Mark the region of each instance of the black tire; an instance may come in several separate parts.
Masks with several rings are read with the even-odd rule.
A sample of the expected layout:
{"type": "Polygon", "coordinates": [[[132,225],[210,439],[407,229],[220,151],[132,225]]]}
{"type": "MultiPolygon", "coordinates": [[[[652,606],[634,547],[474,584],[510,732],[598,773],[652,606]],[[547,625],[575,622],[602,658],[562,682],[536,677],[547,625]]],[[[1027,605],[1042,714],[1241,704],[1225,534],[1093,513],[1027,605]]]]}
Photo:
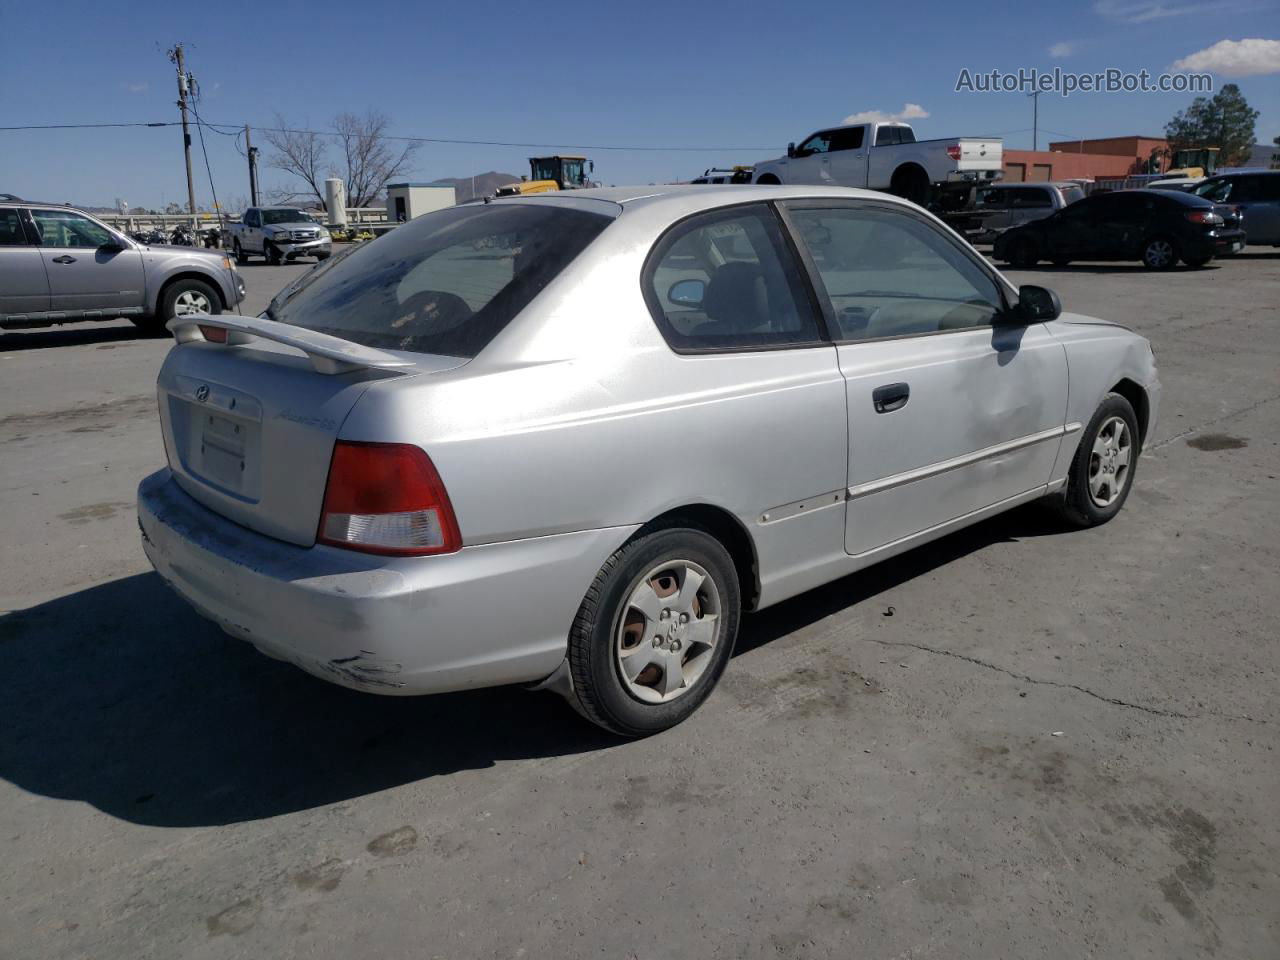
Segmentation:
{"type": "Polygon", "coordinates": [[[1035,241],[1029,237],[1020,237],[1011,241],[1006,253],[1007,262],[1017,268],[1026,268],[1035,266],[1040,260],[1038,247],[1035,241]]]}
{"type": "Polygon", "coordinates": [[[923,207],[928,204],[931,192],[928,176],[924,171],[917,167],[909,166],[897,169],[891,178],[890,193],[923,207]]]}
{"type": "MultiPolygon", "coordinates": [[[[576,706],[587,718],[607,730],[626,737],[643,737],[671,728],[691,715],[715,688],[732,652],[741,612],[740,587],[733,559],[719,541],[700,529],[672,525],[653,528],[625,544],[608,559],[589,588],[570,631],[568,657],[576,706]],[[671,561],[675,573],[682,560],[694,564],[708,574],[697,594],[704,612],[709,605],[719,611],[714,644],[704,651],[706,659],[697,678],[664,702],[645,702],[628,687],[621,674],[623,620],[640,612],[629,603],[632,593],[646,581],[646,576],[671,561]]],[[[658,621],[644,627],[635,648],[639,652],[659,642],[661,636],[645,639],[658,621]]],[[[666,674],[658,662],[638,672],[637,683],[653,668],[664,682],[666,674]]],[[[688,641],[683,655],[690,665],[694,662],[695,643],[688,641]]],[[[668,639],[677,629],[674,618],[665,621],[668,639]]],[[[665,574],[657,574],[647,581],[654,585],[663,580],[665,574]]],[[[679,656],[664,649],[656,658],[679,656]]]]}
{"type": "Polygon", "coordinates": [[[763,174],[756,181],[757,184],[764,185],[780,185],[780,180],[776,175],[770,174],[763,174]]]}
{"type": "Polygon", "coordinates": [[[221,298],[211,285],[203,281],[192,279],[181,279],[172,283],[165,289],[161,299],[160,317],[156,321],[162,326],[175,317],[181,307],[185,313],[191,304],[206,304],[207,308],[202,311],[214,315],[222,313],[221,298]]]}
{"type": "Polygon", "coordinates": [[[1139,458],[1139,436],[1137,420],[1133,408],[1127,399],[1119,394],[1109,393],[1104,398],[1083,432],[1069,470],[1067,487],[1057,504],[1060,514],[1071,525],[1081,528],[1098,526],[1112,519],[1122,508],[1132,488],[1139,458]],[[1090,492],[1090,481],[1103,466],[1094,456],[1094,444],[1104,426],[1117,417],[1124,421],[1128,434],[1128,452],[1127,470],[1120,479],[1118,494],[1109,503],[1099,504],[1090,492]]]}
{"type": "Polygon", "coordinates": [[[1211,255],[1210,257],[1190,258],[1185,258],[1183,262],[1189,267],[1194,268],[1200,268],[1206,266],[1213,258],[1211,255]]]}
{"type": "Polygon", "coordinates": [[[238,238],[233,241],[233,252],[237,263],[241,265],[247,264],[249,259],[248,255],[244,252],[238,238]]]}
{"type": "Polygon", "coordinates": [[[318,262],[323,262],[328,259],[331,255],[331,253],[323,252],[317,254],[316,257],[318,262]]]}
{"type": "Polygon", "coordinates": [[[1178,249],[1175,241],[1168,237],[1156,236],[1144,241],[1141,259],[1146,269],[1162,271],[1171,269],[1177,264],[1179,257],[1178,249]]]}
{"type": "Polygon", "coordinates": [[[279,248],[269,241],[264,240],[264,253],[268,263],[274,266],[280,265],[282,261],[282,256],[279,248]]]}
{"type": "Polygon", "coordinates": [[[1070,265],[1071,261],[1068,259],[1059,258],[1052,261],[1055,267],[1064,268],[1070,265]]]}

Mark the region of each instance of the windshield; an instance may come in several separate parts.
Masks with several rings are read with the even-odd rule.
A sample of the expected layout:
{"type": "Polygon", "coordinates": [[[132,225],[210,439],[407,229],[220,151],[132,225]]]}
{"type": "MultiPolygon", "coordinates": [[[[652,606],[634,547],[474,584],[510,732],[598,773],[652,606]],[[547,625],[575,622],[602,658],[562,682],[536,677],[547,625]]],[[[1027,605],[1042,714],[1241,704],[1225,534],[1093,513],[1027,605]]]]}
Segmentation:
{"type": "Polygon", "coordinates": [[[267,225],[278,224],[315,222],[309,214],[297,209],[262,209],[262,222],[267,225]]]}
{"type": "Polygon", "coordinates": [[[1064,206],[1069,205],[1079,200],[1084,198],[1085,194],[1082,188],[1078,186],[1063,187],[1061,190],[1064,206]]]}
{"type": "Polygon", "coordinates": [[[1232,180],[1209,180],[1194,188],[1193,193],[1198,196],[1204,197],[1214,202],[1223,202],[1229,199],[1232,188],[1232,180]]]}
{"type": "Polygon", "coordinates": [[[378,348],[473,358],[612,221],[608,216],[550,205],[494,203],[451,208],[423,215],[313,271],[308,281],[278,297],[267,311],[268,318],[378,348]]]}

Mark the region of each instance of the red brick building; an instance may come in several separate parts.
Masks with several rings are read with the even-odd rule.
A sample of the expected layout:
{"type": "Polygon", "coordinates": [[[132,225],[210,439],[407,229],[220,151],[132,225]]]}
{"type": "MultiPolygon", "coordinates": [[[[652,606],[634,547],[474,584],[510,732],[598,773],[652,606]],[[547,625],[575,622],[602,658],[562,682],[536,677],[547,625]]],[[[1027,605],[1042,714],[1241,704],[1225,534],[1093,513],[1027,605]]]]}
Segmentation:
{"type": "Polygon", "coordinates": [[[1168,147],[1167,141],[1161,138],[1137,136],[1128,136],[1088,140],[1051,142],[1048,151],[1008,150],[1004,152],[1005,181],[1011,182],[1079,179],[1119,178],[1148,172],[1148,163],[1153,151],[1168,147]]]}

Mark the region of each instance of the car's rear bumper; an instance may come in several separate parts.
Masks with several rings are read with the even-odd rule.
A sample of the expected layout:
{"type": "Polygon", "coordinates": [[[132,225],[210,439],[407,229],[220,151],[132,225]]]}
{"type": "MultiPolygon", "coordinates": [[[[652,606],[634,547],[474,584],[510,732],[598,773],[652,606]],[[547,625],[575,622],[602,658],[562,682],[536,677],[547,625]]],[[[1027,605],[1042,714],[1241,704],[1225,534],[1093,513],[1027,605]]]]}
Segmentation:
{"type": "Polygon", "coordinates": [[[418,558],[384,557],[324,546],[302,548],[257,534],[204,508],[179,488],[166,468],[142,480],[138,493],[138,515],[145,553],[161,577],[205,617],[269,654],[343,686],[383,694],[417,694],[535,681],[550,675],[564,659],[569,628],[588,587],[607,558],[635,528],[611,528],[467,547],[451,555],[418,558]]]}

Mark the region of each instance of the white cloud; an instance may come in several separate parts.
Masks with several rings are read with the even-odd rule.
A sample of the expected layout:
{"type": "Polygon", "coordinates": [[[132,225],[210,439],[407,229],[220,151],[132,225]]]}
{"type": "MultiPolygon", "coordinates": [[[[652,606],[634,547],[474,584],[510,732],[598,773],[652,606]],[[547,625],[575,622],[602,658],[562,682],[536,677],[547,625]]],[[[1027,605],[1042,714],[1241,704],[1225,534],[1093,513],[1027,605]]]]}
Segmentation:
{"type": "Polygon", "coordinates": [[[1051,45],[1048,49],[1048,55],[1052,58],[1063,58],[1071,56],[1076,51],[1076,46],[1073,42],[1063,41],[1051,45]]]}
{"type": "Polygon", "coordinates": [[[865,111],[853,114],[845,118],[843,122],[849,124],[899,121],[928,118],[931,114],[918,104],[906,103],[901,111],[897,113],[886,113],[876,110],[865,111]]]}
{"type": "Polygon", "coordinates": [[[139,83],[128,83],[124,85],[126,90],[131,93],[139,93],[146,92],[149,88],[149,82],[141,82],[139,83]]]}
{"type": "Polygon", "coordinates": [[[1223,40],[1177,61],[1173,65],[1176,69],[1194,71],[1207,71],[1229,76],[1247,76],[1280,73],[1280,40],[1248,38],[1237,41],[1223,40]]]}
{"type": "Polygon", "coordinates": [[[1192,3],[1163,2],[1159,0],[1095,0],[1094,12],[1107,19],[1133,24],[1142,23],[1171,17],[1250,9],[1254,5],[1252,0],[1222,0],[1218,2],[1192,3]]]}

